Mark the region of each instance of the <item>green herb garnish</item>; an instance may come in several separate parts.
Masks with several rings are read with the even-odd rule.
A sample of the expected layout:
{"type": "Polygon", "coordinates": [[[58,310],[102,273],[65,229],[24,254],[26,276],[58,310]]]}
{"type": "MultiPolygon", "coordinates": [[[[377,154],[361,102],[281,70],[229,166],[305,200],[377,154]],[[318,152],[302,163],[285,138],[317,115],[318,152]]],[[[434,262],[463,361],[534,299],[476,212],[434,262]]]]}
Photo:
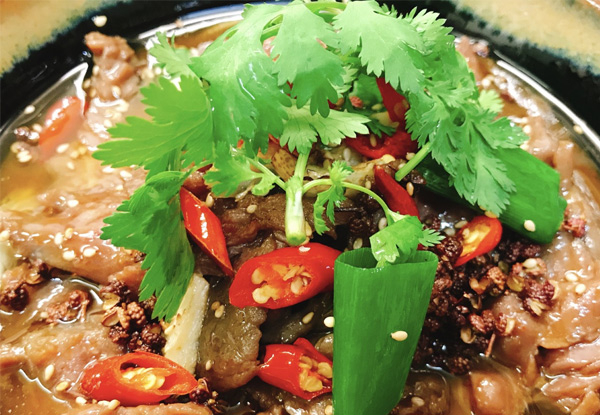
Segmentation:
{"type": "MultiPolygon", "coordinates": [[[[506,166],[494,156],[495,149],[517,147],[525,137],[505,119],[495,120],[493,100],[486,96],[480,98],[472,74],[454,48],[452,35],[435,13],[414,12],[402,17],[372,1],[343,4],[327,1],[309,3],[295,2],[286,6],[273,5],[247,6],[241,22],[224,33],[199,57],[174,49],[164,35],[158,35],[158,41],[149,52],[171,76],[141,90],[152,121],[131,118],[109,131],[119,139],[101,145],[94,156],[113,166],[137,165],[149,171],[148,182],[162,172],[188,172],[211,163],[213,167],[204,177],[217,195],[230,195],[241,189],[250,187],[255,195],[265,195],[276,185],[286,192],[286,237],[292,246],[306,241],[302,197],[309,188],[325,185],[331,187],[317,195],[314,211],[334,222],[333,208],[344,199],[343,189],[350,188],[378,197],[367,188],[345,181],[350,168],[338,162],[331,166],[329,178],[304,183],[308,157],[313,146],[337,146],[343,138],[366,133],[373,124],[372,109],[339,111],[329,107],[329,103],[350,96],[354,87],[364,92],[377,76],[383,77],[409,100],[411,107],[407,114],[408,129],[421,145],[421,151],[398,173],[398,179],[429,153],[448,172],[451,183],[462,197],[498,214],[504,209],[515,186],[506,173],[506,166]],[[257,155],[267,147],[269,133],[299,153],[294,175],[286,181],[271,171],[257,155]],[[274,36],[271,57],[263,49],[263,40],[274,36]]],[[[157,268],[168,270],[168,277],[157,278],[153,272],[146,275],[142,299],[156,293],[159,298],[154,314],[169,319],[175,310],[166,304],[178,304],[183,294],[170,289],[170,300],[161,300],[165,287],[178,286],[189,279],[188,269],[174,267],[167,251],[149,240],[160,239],[161,229],[141,229],[136,232],[139,245],[157,268]]],[[[440,239],[415,223],[395,216],[379,197],[391,228],[374,237],[377,258],[381,266],[387,261],[400,261],[411,253],[406,248],[406,238],[431,244],[440,239]]],[[[181,183],[171,182],[172,188],[160,193],[165,199],[136,203],[135,217],[152,217],[166,204],[178,207],[178,201],[172,198],[181,183]]],[[[118,228],[109,217],[104,235],[123,247],[130,230],[118,228]]],[[[132,203],[124,202],[117,214],[134,216],[132,203]]],[[[169,236],[179,247],[188,244],[184,233],[169,236]]],[[[181,214],[175,208],[165,211],[173,222],[181,223],[181,214]]],[[[321,215],[315,220],[317,232],[324,232],[328,225],[321,215]]]]}

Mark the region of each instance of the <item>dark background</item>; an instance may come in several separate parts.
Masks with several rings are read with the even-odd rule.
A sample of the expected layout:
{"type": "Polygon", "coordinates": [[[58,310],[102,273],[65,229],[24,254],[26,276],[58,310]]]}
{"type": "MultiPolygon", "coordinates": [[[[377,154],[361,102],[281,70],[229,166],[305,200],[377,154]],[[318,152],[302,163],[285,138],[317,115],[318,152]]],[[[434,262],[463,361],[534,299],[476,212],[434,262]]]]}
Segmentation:
{"type": "MultiPolygon", "coordinates": [[[[87,15],[70,29],[57,36],[55,40],[30,53],[29,57],[17,64],[0,78],[0,122],[3,126],[14,115],[20,111],[71,68],[84,61],[91,61],[91,56],[82,43],[84,35],[96,29],[106,34],[118,34],[125,37],[132,37],[141,32],[162,24],[171,23],[181,14],[229,4],[246,3],[242,1],[134,1],[106,7],[92,13],[107,15],[107,24],[99,30],[87,15]]],[[[456,10],[452,2],[437,0],[424,0],[416,1],[407,0],[392,2],[399,11],[406,12],[417,6],[439,11],[448,20],[448,24],[469,35],[489,40],[496,51],[534,76],[594,129],[600,133],[600,76],[594,76],[588,69],[578,67],[573,63],[531,45],[518,42],[510,36],[488,27],[484,22],[473,19],[471,15],[456,10]]]]}

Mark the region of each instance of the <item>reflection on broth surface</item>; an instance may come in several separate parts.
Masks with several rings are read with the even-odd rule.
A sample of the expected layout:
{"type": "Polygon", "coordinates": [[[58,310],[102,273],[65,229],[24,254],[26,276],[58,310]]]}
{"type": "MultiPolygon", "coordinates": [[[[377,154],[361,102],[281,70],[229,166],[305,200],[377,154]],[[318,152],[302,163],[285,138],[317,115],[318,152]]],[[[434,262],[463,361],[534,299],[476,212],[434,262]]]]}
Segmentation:
{"type": "MultiPolygon", "coordinates": [[[[305,336],[329,359],[333,353],[331,325],[323,322],[332,315],[332,295],[325,293],[285,309],[268,310],[258,307],[237,308],[228,303],[229,283],[208,255],[195,248],[196,275],[208,282],[195,293],[206,310],[197,348],[193,350],[196,373],[211,385],[203,401],[195,395],[167,399],[166,404],[125,407],[111,401],[94,401],[80,389],[82,371],[93,361],[137,350],[161,353],[171,328],[153,317],[154,300],[138,300],[144,255],[100,239],[103,221],[144,182],[145,172],[140,169],[103,167],[92,155],[97,146],[111,138],[107,130],[131,115],[144,116],[139,88],[155,81],[160,71],[149,67],[145,50],[135,53],[123,40],[94,33],[85,38],[96,59],[92,77],[77,86],[86,90],[67,128],[56,127],[57,134],[47,134],[53,123],[45,119],[47,109],[37,104],[40,117],[23,126],[1,167],[0,216],[2,283],[0,322],[0,413],[27,414],[42,410],[49,414],[209,414],[213,413],[282,415],[331,415],[331,394],[325,394],[307,401],[254,378],[266,343],[292,342],[305,336]]],[[[404,395],[392,414],[498,415],[571,413],[577,415],[600,414],[600,251],[600,184],[596,166],[572,140],[572,126],[536,93],[489,58],[487,44],[462,37],[456,47],[466,57],[480,88],[497,90],[504,104],[503,114],[522,127],[530,138],[522,147],[560,172],[561,193],[568,203],[565,221],[551,244],[539,246],[506,229],[498,247],[461,267],[452,266],[463,245],[457,235],[475,213],[428,192],[419,173],[409,177],[422,222],[448,236],[446,242],[431,249],[440,259],[429,310],[404,395]]],[[[217,198],[205,187],[202,170],[189,177],[184,186],[209,204],[222,223],[232,263],[236,270],[247,260],[286,246],[283,221],[284,195],[274,192],[263,198],[244,192],[233,198],[217,198]]],[[[385,217],[371,198],[356,196],[336,207],[336,229],[319,240],[341,248],[360,248],[385,217]]],[[[344,145],[337,149],[319,150],[308,170],[313,179],[322,177],[323,165],[344,158],[370,187],[376,163],[394,172],[407,160],[386,157],[373,161],[344,145]]],[[[231,23],[224,23],[178,37],[177,44],[197,55],[231,23]]],[[[267,155],[273,159],[271,167],[280,174],[294,154],[271,143],[267,155]]],[[[75,96],[72,83],[66,83],[63,96],[75,96]]],[[[307,215],[308,228],[314,229],[313,215],[307,215]]]]}

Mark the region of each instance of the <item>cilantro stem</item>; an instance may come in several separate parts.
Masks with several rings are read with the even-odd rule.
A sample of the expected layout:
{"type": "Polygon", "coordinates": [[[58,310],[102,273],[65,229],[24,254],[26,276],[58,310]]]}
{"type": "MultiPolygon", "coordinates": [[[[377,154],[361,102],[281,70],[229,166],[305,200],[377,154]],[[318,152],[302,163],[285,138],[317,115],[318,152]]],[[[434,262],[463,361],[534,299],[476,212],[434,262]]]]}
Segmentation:
{"type": "MultiPolygon", "coordinates": [[[[359,191],[364,193],[373,198],[381,206],[385,213],[388,223],[392,223],[392,219],[389,214],[390,210],[386,203],[381,197],[371,190],[363,186],[348,182],[342,182],[343,187],[359,191]]],[[[333,183],[331,179],[316,179],[304,185],[303,191],[306,192],[314,187],[326,185],[332,185],[333,183]]]]}
{"type": "Polygon", "coordinates": [[[294,175],[285,183],[284,188],[286,193],[285,227],[286,237],[291,246],[299,246],[307,240],[304,212],[302,203],[304,174],[306,169],[309,154],[299,154],[295,168],[294,175]]]}
{"type": "Polygon", "coordinates": [[[280,177],[276,175],[264,165],[258,161],[254,159],[249,159],[250,164],[259,170],[263,173],[270,176],[275,176],[274,183],[278,185],[281,189],[286,189],[286,184],[280,177]]]}
{"type": "Polygon", "coordinates": [[[401,168],[397,171],[395,177],[396,181],[400,181],[414,169],[431,151],[431,142],[429,141],[401,168]]]}

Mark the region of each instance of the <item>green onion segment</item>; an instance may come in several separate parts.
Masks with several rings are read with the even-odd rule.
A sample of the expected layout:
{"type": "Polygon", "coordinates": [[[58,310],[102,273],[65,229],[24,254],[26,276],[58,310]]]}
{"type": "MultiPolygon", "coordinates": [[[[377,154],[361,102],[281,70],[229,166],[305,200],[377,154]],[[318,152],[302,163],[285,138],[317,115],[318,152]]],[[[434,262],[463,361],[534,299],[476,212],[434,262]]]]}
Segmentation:
{"type": "MultiPolygon", "coordinates": [[[[558,172],[536,157],[521,149],[498,149],[496,156],[506,167],[508,177],[515,183],[516,189],[509,197],[509,204],[499,218],[503,223],[518,233],[538,243],[546,244],[552,241],[564,218],[564,213],[567,203],[565,199],[560,195],[560,177],[558,172]],[[526,229],[525,221],[532,221],[536,230],[526,229]]],[[[448,174],[436,163],[429,156],[419,164],[417,169],[423,176],[427,182],[426,187],[433,192],[451,200],[475,208],[457,194],[454,188],[450,186],[448,174]]]]}
{"type": "Polygon", "coordinates": [[[437,255],[427,251],[416,251],[406,262],[379,267],[369,248],[344,252],[336,261],[334,281],[334,306],[335,326],[334,331],[333,400],[336,413],[343,415],[387,415],[401,398],[404,386],[421,331],[428,306],[438,262],[437,255]],[[402,338],[407,333],[406,339],[399,341],[391,337],[402,338]]]}

